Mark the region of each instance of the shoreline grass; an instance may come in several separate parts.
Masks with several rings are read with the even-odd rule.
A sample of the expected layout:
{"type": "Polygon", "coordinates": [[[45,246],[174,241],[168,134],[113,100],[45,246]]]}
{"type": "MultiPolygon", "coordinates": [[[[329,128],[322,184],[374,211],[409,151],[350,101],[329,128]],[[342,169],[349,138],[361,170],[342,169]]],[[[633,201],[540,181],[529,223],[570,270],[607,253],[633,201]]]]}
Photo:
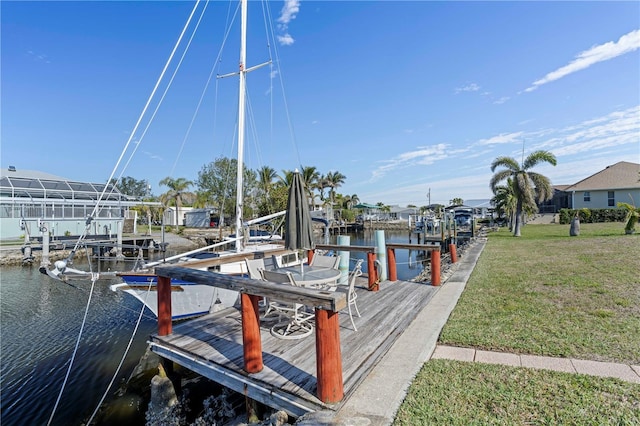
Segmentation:
{"type": "Polygon", "coordinates": [[[569,237],[568,226],[556,225],[532,225],[525,227],[522,238],[514,238],[505,229],[491,235],[462,295],[441,334],[440,343],[444,344],[518,353],[640,364],[640,235],[623,235],[620,224],[585,224],[579,237],[569,237]]]}
{"type": "MultiPolygon", "coordinates": [[[[521,238],[515,238],[505,229],[491,234],[465,289],[441,333],[440,344],[516,353],[640,364],[640,235],[625,235],[621,223],[583,224],[579,237],[569,237],[569,225],[530,225],[523,227],[521,238]]],[[[523,368],[435,359],[425,363],[413,382],[395,418],[394,425],[435,424],[461,425],[476,424],[513,424],[632,425],[640,424],[640,385],[615,379],[523,368]]]]}

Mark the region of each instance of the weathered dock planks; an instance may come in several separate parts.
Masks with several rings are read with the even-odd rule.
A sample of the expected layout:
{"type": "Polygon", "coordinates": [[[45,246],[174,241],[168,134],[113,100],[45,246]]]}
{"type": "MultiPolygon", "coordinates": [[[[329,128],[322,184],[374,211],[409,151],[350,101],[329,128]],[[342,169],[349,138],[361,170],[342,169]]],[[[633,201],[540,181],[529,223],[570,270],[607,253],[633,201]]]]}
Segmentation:
{"type": "Polygon", "coordinates": [[[307,412],[325,409],[336,410],[340,408],[376,364],[426,304],[438,288],[426,284],[401,281],[381,283],[379,292],[366,291],[367,279],[362,277],[358,283],[358,304],[362,317],[354,319],[359,327],[357,333],[352,330],[347,310],[342,310],[339,315],[344,393],[343,401],[333,404],[322,403],[317,397],[316,362],[315,341],[313,335],[301,340],[288,341],[275,338],[269,332],[269,323],[261,325],[261,333],[264,369],[258,373],[248,374],[243,369],[242,328],[239,309],[225,309],[199,318],[174,325],[172,334],[165,336],[152,335],[150,341],[151,349],[160,355],[234,390],[274,408],[283,409],[296,418],[307,412]]]}

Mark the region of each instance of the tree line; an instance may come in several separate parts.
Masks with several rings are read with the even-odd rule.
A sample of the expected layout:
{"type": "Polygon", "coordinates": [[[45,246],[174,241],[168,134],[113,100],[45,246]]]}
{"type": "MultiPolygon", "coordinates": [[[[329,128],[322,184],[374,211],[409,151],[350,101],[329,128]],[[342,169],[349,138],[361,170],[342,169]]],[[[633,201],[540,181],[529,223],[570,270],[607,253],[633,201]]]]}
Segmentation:
{"type": "MultiPolygon", "coordinates": [[[[149,206],[141,206],[137,208],[144,217],[150,216],[152,222],[160,221],[165,208],[175,205],[178,218],[180,208],[185,205],[197,208],[211,207],[219,213],[221,217],[231,218],[235,217],[237,159],[221,157],[201,168],[195,181],[180,177],[166,177],[159,182],[159,186],[165,186],[168,190],[158,196],[151,194],[148,183],[144,180],[139,180],[132,177],[125,177],[116,183],[121,192],[129,196],[145,201],[157,201],[162,203],[162,208],[153,208],[149,206]]],[[[293,179],[294,170],[282,170],[280,174],[268,165],[255,170],[245,167],[243,173],[243,198],[244,202],[243,213],[244,219],[260,217],[286,209],[288,190],[293,179]]],[[[357,194],[347,195],[336,192],[346,182],[346,176],[339,171],[322,174],[313,166],[302,167],[300,173],[306,187],[309,200],[315,205],[318,199],[323,204],[329,204],[347,216],[360,201],[357,194]]]]}
{"type": "MultiPolygon", "coordinates": [[[[117,185],[124,194],[146,201],[159,201],[163,208],[153,208],[149,206],[140,206],[141,213],[152,221],[160,221],[164,209],[170,206],[176,206],[178,218],[180,208],[185,205],[199,208],[212,207],[223,217],[234,218],[235,214],[237,159],[221,157],[201,168],[195,181],[179,178],[167,177],[158,182],[169,189],[157,197],[150,193],[148,182],[130,177],[123,177],[117,185]],[[190,190],[195,186],[195,191],[190,190]]],[[[491,200],[498,218],[506,216],[514,236],[520,236],[524,215],[538,212],[537,203],[551,199],[553,195],[553,189],[549,178],[532,170],[537,165],[545,162],[555,166],[557,161],[554,155],[548,151],[539,150],[531,153],[521,163],[510,157],[497,157],[491,164],[492,177],[489,184],[494,195],[491,200]]],[[[243,179],[244,219],[259,217],[284,210],[294,171],[282,170],[280,174],[268,165],[256,170],[245,168],[243,179]]],[[[357,194],[346,195],[336,192],[345,182],[347,177],[339,171],[322,174],[313,166],[301,167],[300,174],[307,190],[308,198],[315,207],[317,200],[338,210],[338,217],[350,222],[355,219],[355,206],[361,202],[357,194]]],[[[379,201],[376,205],[381,212],[389,212],[390,207],[379,201]]],[[[463,198],[455,197],[449,203],[455,205],[463,205],[463,198]]],[[[423,213],[434,206],[423,206],[419,210],[423,213]]],[[[437,206],[439,211],[445,206],[437,206]]]]}

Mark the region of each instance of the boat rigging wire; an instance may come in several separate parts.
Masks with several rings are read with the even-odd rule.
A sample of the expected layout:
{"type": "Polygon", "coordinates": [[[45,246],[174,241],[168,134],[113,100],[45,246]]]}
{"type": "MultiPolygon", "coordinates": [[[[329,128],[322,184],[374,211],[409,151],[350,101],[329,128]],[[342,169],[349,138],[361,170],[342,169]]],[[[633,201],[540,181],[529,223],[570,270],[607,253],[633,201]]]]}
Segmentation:
{"type": "Polygon", "coordinates": [[[47,426],[51,425],[53,419],[64,391],[72,368],[83,332],[86,322],[91,301],[97,277],[92,275],[92,282],[86,306],[82,323],[70,361],[66,374],[59,393],[51,414],[47,424],[47,426]]]}
{"type": "MultiPolygon", "coordinates": [[[[79,237],[67,260],[71,262],[74,255],[81,242],[86,238],[91,222],[99,210],[100,203],[104,198],[108,187],[120,165],[133,140],[138,128],[140,125],[153,98],[154,98],[160,84],[176,52],[201,0],[197,0],[185,25],[160,75],[157,80],[155,85],[128,139],[107,181],[107,185],[105,185],[98,198],[92,212],[87,220],[85,228],[79,237]]],[[[137,146],[140,146],[138,141],[137,146]]]]}
{"type": "MultiPolygon", "coordinates": [[[[206,83],[203,89],[190,123],[181,144],[180,148],[170,172],[169,176],[173,176],[174,172],[182,153],[187,140],[190,134],[201,106],[204,100],[205,95],[212,80],[217,67],[222,56],[222,52],[227,41],[232,27],[229,25],[224,35],[221,46],[218,52],[218,54],[214,62],[206,83]]],[[[234,15],[231,19],[234,21],[240,7],[238,6],[234,15]]],[[[193,34],[195,36],[195,29],[193,34]]]]}
{"type": "Polygon", "coordinates": [[[87,425],[90,425],[97,414],[108,393],[116,379],[128,354],[142,319],[144,311],[146,305],[146,301],[151,291],[151,287],[155,282],[155,280],[151,280],[148,287],[144,302],[143,303],[135,326],[126,348],[110,382],[109,383],[104,393],[91,416],[87,422],[87,425]]]}

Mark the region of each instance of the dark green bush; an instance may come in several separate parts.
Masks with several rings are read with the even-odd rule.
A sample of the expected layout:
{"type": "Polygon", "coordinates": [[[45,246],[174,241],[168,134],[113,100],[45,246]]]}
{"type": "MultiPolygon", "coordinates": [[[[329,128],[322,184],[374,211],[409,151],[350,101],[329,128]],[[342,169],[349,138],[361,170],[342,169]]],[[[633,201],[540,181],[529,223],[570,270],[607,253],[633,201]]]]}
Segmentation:
{"type": "Polygon", "coordinates": [[[577,212],[579,212],[580,222],[585,223],[620,222],[625,220],[627,210],[619,208],[609,208],[607,209],[561,209],[559,214],[560,216],[560,224],[569,224],[577,212]]]}

